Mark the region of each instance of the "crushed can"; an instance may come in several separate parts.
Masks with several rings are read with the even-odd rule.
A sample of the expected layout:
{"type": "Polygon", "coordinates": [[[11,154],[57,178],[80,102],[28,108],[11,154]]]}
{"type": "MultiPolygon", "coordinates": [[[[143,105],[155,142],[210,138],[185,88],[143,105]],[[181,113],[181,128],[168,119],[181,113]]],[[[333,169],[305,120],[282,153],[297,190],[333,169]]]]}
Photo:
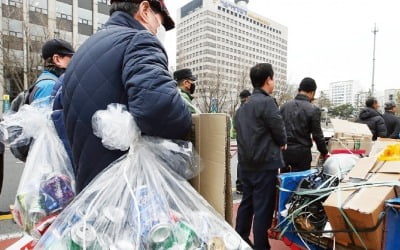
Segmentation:
{"type": "Polygon", "coordinates": [[[51,177],[42,182],[40,190],[44,193],[50,196],[55,200],[57,201],[61,209],[65,208],[75,196],[75,193],[72,187],[71,180],[68,176],[62,175],[55,175],[51,177]]]}

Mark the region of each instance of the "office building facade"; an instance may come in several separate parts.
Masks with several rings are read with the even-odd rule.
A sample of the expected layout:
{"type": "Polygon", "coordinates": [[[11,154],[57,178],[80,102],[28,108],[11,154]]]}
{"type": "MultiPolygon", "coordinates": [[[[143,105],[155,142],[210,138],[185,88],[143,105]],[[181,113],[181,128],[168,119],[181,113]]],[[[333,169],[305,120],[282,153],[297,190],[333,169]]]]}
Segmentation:
{"type": "Polygon", "coordinates": [[[257,63],[266,62],[273,64],[275,74],[274,78],[276,88],[279,92],[279,86],[287,82],[287,41],[288,31],[286,27],[247,9],[248,0],[235,1],[236,3],[225,0],[193,0],[178,10],[177,25],[177,46],[176,63],[177,69],[184,68],[191,68],[198,77],[196,97],[196,103],[204,112],[215,111],[232,113],[236,105],[240,91],[245,88],[250,88],[249,69],[257,63]]]}
{"type": "Polygon", "coordinates": [[[357,95],[361,90],[359,84],[353,80],[349,80],[347,81],[341,81],[330,83],[329,88],[329,96],[331,103],[333,106],[337,106],[345,104],[350,104],[354,106],[355,107],[357,106],[359,101],[356,100],[357,95]]]}
{"type": "Polygon", "coordinates": [[[0,57],[0,61],[4,91],[4,93],[14,96],[22,89],[27,87],[35,78],[42,65],[42,61],[40,57],[40,50],[43,42],[51,38],[60,38],[69,41],[76,49],[91,35],[104,25],[104,23],[108,20],[110,3],[106,0],[2,0],[0,15],[2,21],[1,26],[3,46],[0,57]]]}

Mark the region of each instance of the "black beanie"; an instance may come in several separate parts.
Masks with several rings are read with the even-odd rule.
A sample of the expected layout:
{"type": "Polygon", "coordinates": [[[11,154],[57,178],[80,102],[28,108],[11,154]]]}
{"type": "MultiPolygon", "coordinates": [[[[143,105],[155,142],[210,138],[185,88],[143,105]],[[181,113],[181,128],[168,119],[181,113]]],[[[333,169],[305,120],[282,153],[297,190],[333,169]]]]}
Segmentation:
{"type": "Polygon", "coordinates": [[[316,91],[317,87],[315,80],[311,78],[307,77],[301,81],[301,82],[299,86],[299,91],[303,91],[308,92],[316,91]]]}

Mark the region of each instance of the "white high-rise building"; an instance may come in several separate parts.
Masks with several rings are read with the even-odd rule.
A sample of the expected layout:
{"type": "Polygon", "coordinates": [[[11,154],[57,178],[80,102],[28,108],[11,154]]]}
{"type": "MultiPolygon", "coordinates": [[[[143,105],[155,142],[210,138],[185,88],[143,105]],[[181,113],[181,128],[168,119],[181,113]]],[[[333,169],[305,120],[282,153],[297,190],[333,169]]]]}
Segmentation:
{"type": "Polygon", "coordinates": [[[239,93],[242,89],[251,87],[249,76],[249,69],[257,63],[267,62],[272,64],[275,72],[275,88],[279,91],[279,85],[287,82],[287,46],[288,28],[282,25],[247,9],[248,0],[235,0],[236,3],[225,0],[193,0],[179,9],[177,21],[177,69],[186,68],[191,68],[198,77],[196,95],[197,103],[202,110],[207,112],[209,108],[217,106],[219,112],[229,112],[233,110],[239,93]]]}
{"type": "MultiPolygon", "coordinates": [[[[399,95],[400,91],[400,89],[387,89],[385,90],[384,91],[384,102],[392,101],[397,102],[397,96],[399,95]]],[[[384,104],[383,102],[382,105],[384,104]]]]}
{"type": "Polygon", "coordinates": [[[356,98],[361,89],[358,83],[353,80],[350,80],[346,81],[341,81],[330,83],[329,88],[329,97],[332,105],[335,106],[346,104],[352,104],[353,106],[357,106],[357,102],[356,98]]]}

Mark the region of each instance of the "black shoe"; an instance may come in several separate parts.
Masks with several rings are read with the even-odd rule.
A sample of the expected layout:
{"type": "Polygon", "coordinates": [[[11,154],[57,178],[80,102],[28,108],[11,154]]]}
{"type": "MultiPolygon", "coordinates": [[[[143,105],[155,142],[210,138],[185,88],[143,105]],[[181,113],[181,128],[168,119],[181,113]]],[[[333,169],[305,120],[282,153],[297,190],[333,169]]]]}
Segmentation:
{"type": "Polygon", "coordinates": [[[3,215],[8,215],[12,213],[9,211],[0,211],[0,216],[3,215]]]}
{"type": "Polygon", "coordinates": [[[236,194],[241,195],[243,194],[243,191],[239,190],[236,190],[236,194]]]}

